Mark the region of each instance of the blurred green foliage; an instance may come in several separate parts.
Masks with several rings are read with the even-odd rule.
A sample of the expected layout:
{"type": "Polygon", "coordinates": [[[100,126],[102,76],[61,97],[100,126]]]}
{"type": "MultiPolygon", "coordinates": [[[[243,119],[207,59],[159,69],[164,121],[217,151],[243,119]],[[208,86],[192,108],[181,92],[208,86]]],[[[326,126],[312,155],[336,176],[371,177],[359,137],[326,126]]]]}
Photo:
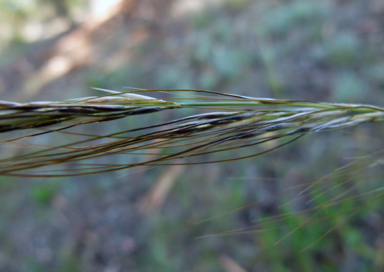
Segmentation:
{"type": "Polygon", "coordinates": [[[52,182],[41,184],[37,184],[32,188],[32,192],[31,192],[33,200],[37,203],[45,205],[49,205],[54,197],[58,188],[58,184],[52,181],[52,182]]]}
{"type": "Polygon", "coordinates": [[[336,79],[333,87],[334,97],[334,101],[353,102],[357,103],[362,100],[367,91],[368,87],[358,74],[351,72],[344,72],[339,75],[336,79]]]}

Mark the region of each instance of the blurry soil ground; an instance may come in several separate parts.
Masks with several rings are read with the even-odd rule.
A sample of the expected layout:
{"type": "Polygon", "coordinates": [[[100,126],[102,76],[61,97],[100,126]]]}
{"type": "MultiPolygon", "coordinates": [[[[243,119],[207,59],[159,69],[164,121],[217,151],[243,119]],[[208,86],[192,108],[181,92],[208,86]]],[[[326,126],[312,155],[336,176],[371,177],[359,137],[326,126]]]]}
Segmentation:
{"type": "MultiPolygon", "coordinates": [[[[278,201],[276,197],[256,207],[245,208],[238,213],[200,224],[196,222],[274,195],[301,180],[319,178],[347,161],[343,159],[382,149],[383,128],[366,125],[354,130],[324,133],[260,158],[220,165],[160,168],[148,170],[136,169],[131,173],[117,173],[69,179],[29,180],[0,178],[0,271],[291,271],[382,271],[384,265],[380,256],[384,249],[382,210],[373,210],[324,238],[315,246],[301,254],[299,250],[313,242],[306,239],[311,233],[304,232],[279,246],[273,244],[281,237],[265,234],[235,235],[195,239],[199,236],[251,225],[252,219],[263,214],[275,214],[278,201]],[[268,177],[272,180],[263,180],[256,177],[268,177]]],[[[354,102],[384,105],[384,4],[381,0],[361,1],[213,1],[201,10],[189,11],[187,1],[141,1],[127,0],[105,12],[105,19],[90,15],[80,24],[75,23],[60,35],[30,43],[11,40],[0,59],[0,100],[26,101],[33,100],[58,100],[96,94],[89,86],[121,90],[125,86],[153,89],[164,88],[195,88],[255,96],[341,102],[354,102]],[[18,49],[17,54],[8,53],[18,49]]],[[[95,134],[107,129],[119,129],[120,122],[91,127],[95,134]]],[[[123,125],[136,126],[153,120],[125,120],[123,125]]],[[[159,116],[165,120],[176,117],[175,113],[165,112],[159,116]]],[[[313,232],[323,232],[332,227],[332,223],[319,230],[312,226],[313,232]]]]}

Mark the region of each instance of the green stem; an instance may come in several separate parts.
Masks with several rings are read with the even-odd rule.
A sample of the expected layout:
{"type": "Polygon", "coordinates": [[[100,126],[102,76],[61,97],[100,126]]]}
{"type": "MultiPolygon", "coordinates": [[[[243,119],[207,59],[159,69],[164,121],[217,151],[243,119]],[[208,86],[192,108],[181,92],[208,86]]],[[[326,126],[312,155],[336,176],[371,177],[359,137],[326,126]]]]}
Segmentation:
{"type": "Polygon", "coordinates": [[[241,102],[243,101],[229,102],[199,102],[183,103],[179,103],[181,107],[202,107],[237,106],[271,106],[275,105],[278,106],[301,107],[310,107],[324,109],[333,109],[337,110],[344,109],[348,110],[352,112],[359,112],[366,113],[380,111],[384,111],[384,109],[368,105],[360,105],[338,104],[331,104],[308,102],[298,102],[287,100],[268,100],[264,101],[247,101],[241,102]]]}

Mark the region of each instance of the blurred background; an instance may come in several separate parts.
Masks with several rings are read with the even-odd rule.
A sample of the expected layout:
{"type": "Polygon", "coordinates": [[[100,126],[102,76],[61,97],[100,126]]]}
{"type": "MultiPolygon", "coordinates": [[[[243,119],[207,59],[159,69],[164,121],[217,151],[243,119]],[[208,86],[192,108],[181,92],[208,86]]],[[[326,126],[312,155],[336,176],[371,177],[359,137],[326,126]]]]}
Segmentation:
{"type": "MultiPolygon", "coordinates": [[[[345,130],[307,136],[296,143],[257,158],[221,164],[186,166],[178,165],[147,170],[135,168],[131,171],[74,178],[31,179],[0,177],[0,271],[220,271],[233,272],[256,271],[384,271],[384,213],[381,198],[353,214],[346,213],[345,205],[332,206],[332,214],[323,214],[324,221],[316,221],[305,213],[277,222],[281,226],[302,223],[301,227],[280,242],[275,244],[292,230],[277,227],[262,228],[260,232],[212,236],[206,236],[255,225],[254,219],[286,213],[296,213],[306,209],[306,200],[298,198],[292,205],[279,206],[296,195],[280,194],[301,183],[319,179],[359,156],[366,156],[383,148],[384,127],[379,124],[369,124],[345,130]]],[[[152,89],[167,88],[193,88],[261,97],[302,99],[315,101],[384,104],[384,2],[380,0],[140,0],[0,0],[0,99],[12,101],[53,101],[85,96],[103,94],[89,87],[96,87],[124,91],[123,87],[152,89]]],[[[191,111],[176,113],[163,112],[154,116],[124,119],[94,126],[91,133],[99,134],[120,129],[122,125],[132,127],[188,115],[191,111]]],[[[348,171],[332,178],[334,182],[349,181],[340,187],[358,183],[380,189],[381,175],[368,178],[369,169],[364,174],[348,171]]]]}

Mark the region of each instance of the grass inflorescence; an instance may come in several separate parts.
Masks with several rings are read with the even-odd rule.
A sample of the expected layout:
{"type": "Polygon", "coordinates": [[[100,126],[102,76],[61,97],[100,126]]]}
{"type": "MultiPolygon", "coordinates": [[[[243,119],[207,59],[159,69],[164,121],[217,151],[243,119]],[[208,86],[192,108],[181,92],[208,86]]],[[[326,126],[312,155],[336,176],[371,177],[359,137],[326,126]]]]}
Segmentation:
{"type": "Polygon", "coordinates": [[[0,160],[0,175],[37,177],[74,176],[110,172],[140,166],[155,166],[181,163],[186,164],[212,163],[237,160],[257,156],[269,152],[294,141],[305,135],[328,130],[345,128],[363,123],[384,121],[384,109],[376,106],[360,104],[326,103],[307,101],[260,98],[198,90],[140,90],[133,92],[118,92],[101,89],[110,93],[107,95],[78,98],[59,102],[40,102],[20,103],[0,101],[0,133],[38,128],[38,132],[3,140],[1,144],[17,143],[43,134],[59,132],[74,135],[69,128],[86,124],[107,121],[132,116],[153,114],[165,110],[199,109],[203,112],[168,121],[100,136],[83,134],[86,139],[53,146],[40,146],[34,151],[28,151],[0,160]],[[133,156],[139,154],[153,154],[149,158],[130,163],[104,164],[91,163],[93,159],[104,156],[123,155],[133,156]],[[209,154],[218,154],[223,152],[230,153],[229,157],[204,160],[194,160],[197,156],[201,158],[209,154]],[[236,157],[229,152],[245,148],[249,152],[236,157]],[[156,92],[162,99],[142,94],[146,92],[156,92]],[[54,169],[52,166],[69,164],[69,169],[54,169]],[[271,142],[275,142],[260,150],[253,147],[271,142]],[[104,142],[94,144],[102,138],[104,142]]]}

